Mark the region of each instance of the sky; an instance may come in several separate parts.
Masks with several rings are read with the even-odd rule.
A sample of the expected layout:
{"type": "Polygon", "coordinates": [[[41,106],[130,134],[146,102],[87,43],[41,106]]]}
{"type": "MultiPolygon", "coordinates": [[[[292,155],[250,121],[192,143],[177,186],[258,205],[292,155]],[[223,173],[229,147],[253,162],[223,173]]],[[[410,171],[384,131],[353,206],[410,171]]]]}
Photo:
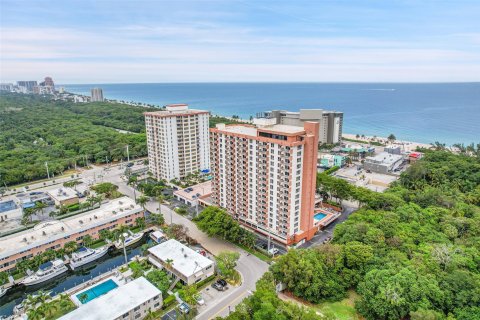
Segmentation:
{"type": "Polygon", "coordinates": [[[208,82],[461,82],[480,81],[480,1],[474,0],[342,1],[311,0],[307,1],[258,0],[176,1],[77,0],[48,1],[0,0],[0,82],[13,82],[19,80],[40,80],[50,75],[56,83],[70,84],[85,83],[208,82]]]}

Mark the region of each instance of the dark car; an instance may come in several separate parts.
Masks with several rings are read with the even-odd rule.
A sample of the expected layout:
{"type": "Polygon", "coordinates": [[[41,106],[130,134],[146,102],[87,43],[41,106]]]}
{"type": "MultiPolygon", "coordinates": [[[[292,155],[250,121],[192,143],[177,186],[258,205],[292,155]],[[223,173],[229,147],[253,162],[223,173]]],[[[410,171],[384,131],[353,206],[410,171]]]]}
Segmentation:
{"type": "Polygon", "coordinates": [[[218,283],[224,287],[228,286],[227,285],[227,283],[224,279],[220,279],[216,282],[218,283]]]}
{"type": "Polygon", "coordinates": [[[225,289],[226,288],[217,282],[216,282],[212,284],[212,288],[213,288],[219,291],[224,291],[225,289]]]}
{"type": "Polygon", "coordinates": [[[135,164],[131,162],[127,164],[126,167],[131,167],[135,164]]]}

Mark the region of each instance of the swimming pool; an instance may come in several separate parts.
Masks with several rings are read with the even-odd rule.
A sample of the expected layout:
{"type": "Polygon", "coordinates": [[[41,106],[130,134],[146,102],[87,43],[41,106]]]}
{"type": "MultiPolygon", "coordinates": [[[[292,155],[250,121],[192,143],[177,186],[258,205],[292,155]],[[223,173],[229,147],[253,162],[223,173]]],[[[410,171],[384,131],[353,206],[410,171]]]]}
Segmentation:
{"type": "Polygon", "coordinates": [[[112,290],[118,287],[118,285],[111,279],[108,280],[97,285],[76,295],[76,298],[83,304],[85,304],[94,299],[102,295],[107,293],[112,290]]]}
{"type": "Polygon", "coordinates": [[[314,215],[314,219],[318,221],[319,221],[326,217],[326,214],[322,213],[318,213],[314,215]]]}

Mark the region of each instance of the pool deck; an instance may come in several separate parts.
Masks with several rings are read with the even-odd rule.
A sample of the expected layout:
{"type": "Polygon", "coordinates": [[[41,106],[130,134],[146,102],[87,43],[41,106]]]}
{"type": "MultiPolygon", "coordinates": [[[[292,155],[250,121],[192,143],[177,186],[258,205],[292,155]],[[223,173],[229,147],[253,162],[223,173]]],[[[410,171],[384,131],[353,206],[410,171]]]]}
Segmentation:
{"type": "Polygon", "coordinates": [[[83,303],[77,298],[77,296],[88,290],[105,282],[112,279],[118,287],[111,290],[113,290],[125,284],[125,280],[122,279],[120,275],[118,276],[114,274],[110,274],[106,277],[102,277],[99,279],[94,279],[87,282],[81,285],[71,289],[68,293],[73,303],[78,307],[95,299],[93,299],[83,303]]]}
{"type": "Polygon", "coordinates": [[[314,216],[314,226],[319,228],[320,229],[321,229],[327,226],[334,221],[340,216],[340,213],[338,213],[332,210],[328,210],[319,208],[315,208],[315,215],[320,214],[326,215],[320,219],[316,219],[314,216]]]}

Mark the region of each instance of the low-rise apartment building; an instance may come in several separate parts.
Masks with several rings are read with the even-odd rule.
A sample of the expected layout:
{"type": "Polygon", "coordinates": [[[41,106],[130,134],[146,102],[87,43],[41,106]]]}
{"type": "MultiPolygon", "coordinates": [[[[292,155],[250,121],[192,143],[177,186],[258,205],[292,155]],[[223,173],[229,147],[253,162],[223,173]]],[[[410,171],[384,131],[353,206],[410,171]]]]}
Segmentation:
{"type": "Polygon", "coordinates": [[[140,320],[145,318],[149,313],[160,309],[163,303],[161,291],[143,277],[140,277],[99,296],[88,302],[80,306],[71,312],[58,319],[62,320],[140,320]]]}
{"type": "Polygon", "coordinates": [[[148,260],[154,265],[165,270],[178,278],[184,284],[189,285],[200,282],[214,274],[214,262],[174,239],[171,239],[148,249],[149,255],[148,260]]]}
{"type": "Polygon", "coordinates": [[[127,197],[122,197],[111,201],[103,205],[99,208],[61,220],[53,220],[40,223],[31,229],[16,233],[0,238],[0,271],[5,271],[14,268],[17,262],[27,259],[51,249],[58,249],[63,247],[67,242],[74,241],[81,243],[83,238],[88,235],[95,239],[99,239],[99,231],[113,229],[121,225],[133,226],[136,218],[144,217],[144,210],[131,199],[127,197]]]}
{"type": "Polygon", "coordinates": [[[211,158],[213,178],[212,183],[212,200],[214,204],[225,208],[230,215],[244,226],[262,234],[266,235],[287,246],[301,243],[312,238],[316,230],[313,222],[317,163],[319,122],[305,122],[303,127],[276,124],[257,127],[245,124],[235,125],[220,124],[211,129],[211,158]]]}
{"type": "Polygon", "coordinates": [[[149,112],[145,112],[145,117],[147,141],[149,165],[150,170],[156,179],[163,179],[169,181],[173,179],[181,179],[185,177],[189,174],[210,168],[209,149],[209,137],[208,133],[209,123],[209,111],[189,109],[187,105],[183,104],[167,105],[165,111],[149,112]]]}

